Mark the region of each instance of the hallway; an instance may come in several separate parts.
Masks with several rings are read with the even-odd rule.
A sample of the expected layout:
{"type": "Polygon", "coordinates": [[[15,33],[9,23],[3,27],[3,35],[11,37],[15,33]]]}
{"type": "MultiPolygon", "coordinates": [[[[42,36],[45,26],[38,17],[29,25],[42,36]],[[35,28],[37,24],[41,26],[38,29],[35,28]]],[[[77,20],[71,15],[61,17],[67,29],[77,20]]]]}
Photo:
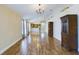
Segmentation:
{"type": "Polygon", "coordinates": [[[0,6],[0,28],[1,26],[0,33],[1,33],[0,40],[0,54],[3,55],[77,55],[77,53],[75,51],[79,52],[79,36],[78,38],[79,32],[79,10],[78,12],[79,8],[79,7],[78,3],[77,5],[71,4],[72,5],[68,4],[13,4],[7,5],[9,4],[3,5],[5,4],[1,5],[0,6]],[[74,51],[67,51],[69,50],[76,50],[74,51]],[[61,47],[62,46],[64,47],[61,47]]]}
{"type": "Polygon", "coordinates": [[[17,54],[24,55],[74,55],[78,53],[74,52],[70,51],[72,52],[70,52],[63,48],[60,47],[62,46],[58,43],[61,42],[53,38],[49,37],[48,36],[46,33],[41,33],[43,34],[39,35],[35,34],[37,35],[33,34],[29,33],[31,34],[26,38],[22,40],[19,53],[17,54]]]}

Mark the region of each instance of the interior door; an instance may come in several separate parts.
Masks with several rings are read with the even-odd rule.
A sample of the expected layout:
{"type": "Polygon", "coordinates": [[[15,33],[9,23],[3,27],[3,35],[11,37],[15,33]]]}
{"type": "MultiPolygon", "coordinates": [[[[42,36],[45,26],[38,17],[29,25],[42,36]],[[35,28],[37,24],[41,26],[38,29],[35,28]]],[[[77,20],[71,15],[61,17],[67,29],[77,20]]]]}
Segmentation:
{"type": "Polygon", "coordinates": [[[49,22],[48,25],[48,36],[53,37],[53,22],[49,22]]]}

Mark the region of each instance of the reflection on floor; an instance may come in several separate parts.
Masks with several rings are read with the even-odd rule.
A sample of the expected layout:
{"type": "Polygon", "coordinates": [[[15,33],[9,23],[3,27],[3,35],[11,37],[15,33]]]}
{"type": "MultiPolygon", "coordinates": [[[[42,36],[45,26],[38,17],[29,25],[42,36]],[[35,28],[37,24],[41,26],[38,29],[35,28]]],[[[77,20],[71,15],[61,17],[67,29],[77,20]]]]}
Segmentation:
{"type": "Polygon", "coordinates": [[[49,36],[45,34],[47,33],[43,33],[40,35],[41,34],[36,35],[34,34],[30,34],[29,36],[22,40],[20,48],[21,48],[18,54],[21,55],[69,55],[73,54],[71,55],[77,54],[77,53],[73,51],[74,52],[70,51],[70,52],[63,48],[61,48],[60,42],[57,40],[53,38],[49,37],[47,37],[49,36]]]}

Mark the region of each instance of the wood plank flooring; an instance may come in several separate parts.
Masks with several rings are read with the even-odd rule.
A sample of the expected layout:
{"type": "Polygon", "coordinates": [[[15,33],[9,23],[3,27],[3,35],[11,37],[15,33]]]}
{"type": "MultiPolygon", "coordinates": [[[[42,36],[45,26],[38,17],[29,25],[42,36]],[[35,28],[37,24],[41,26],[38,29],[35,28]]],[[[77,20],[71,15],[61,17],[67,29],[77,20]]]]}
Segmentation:
{"type": "MultiPolygon", "coordinates": [[[[51,37],[47,37],[49,36],[45,33],[35,34],[32,33],[32,35],[30,32],[29,36],[28,36],[20,42],[17,43],[21,43],[16,47],[18,48],[18,52],[14,53],[16,54],[12,53],[7,54],[9,53],[6,54],[6,52],[3,54],[9,55],[13,55],[11,54],[15,55],[15,54],[18,55],[77,55],[78,53],[74,51],[69,51],[64,48],[61,47],[60,41],[59,41],[56,39],[51,37]]],[[[13,51],[11,52],[13,52],[17,49],[15,48],[13,48],[13,51]]],[[[10,50],[10,49],[9,48],[9,50],[10,50]]],[[[7,50],[7,52],[8,52],[8,51],[7,50]]]]}
{"type": "Polygon", "coordinates": [[[36,35],[38,34],[34,35],[36,34],[31,34],[26,38],[22,41],[21,45],[21,49],[19,54],[20,54],[24,55],[22,54],[27,55],[25,54],[30,55],[75,55],[76,53],[76,55],[78,54],[74,51],[69,51],[64,48],[61,47],[60,41],[59,41],[56,39],[51,37],[47,37],[49,36],[45,33],[41,33],[41,34],[36,35]]]}

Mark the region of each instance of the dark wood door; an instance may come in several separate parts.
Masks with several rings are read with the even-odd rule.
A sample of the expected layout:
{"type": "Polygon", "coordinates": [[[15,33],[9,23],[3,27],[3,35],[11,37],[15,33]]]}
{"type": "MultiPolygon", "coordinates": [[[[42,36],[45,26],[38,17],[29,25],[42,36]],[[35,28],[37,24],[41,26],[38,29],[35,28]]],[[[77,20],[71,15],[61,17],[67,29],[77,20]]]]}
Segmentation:
{"type": "Polygon", "coordinates": [[[69,45],[70,49],[78,50],[76,49],[78,49],[77,45],[78,47],[78,43],[76,42],[78,42],[77,31],[77,15],[73,15],[68,17],[69,19],[69,34],[70,32],[69,37],[69,45]]]}
{"type": "Polygon", "coordinates": [[[48,36],[53,37],[53,22],[49,22],[48,25],[48,36]]]}

